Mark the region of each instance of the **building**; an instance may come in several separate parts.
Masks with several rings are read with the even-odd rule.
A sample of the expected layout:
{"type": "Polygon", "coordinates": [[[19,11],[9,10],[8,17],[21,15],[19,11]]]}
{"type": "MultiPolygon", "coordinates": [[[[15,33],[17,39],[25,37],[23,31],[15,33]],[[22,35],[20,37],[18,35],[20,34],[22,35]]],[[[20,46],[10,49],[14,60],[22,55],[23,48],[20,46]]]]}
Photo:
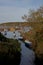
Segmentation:
{"type": "Polygon", "coordinates": [[[14,26],[13,28],[12,26],[10,29],[11,32],[14,32],[15,30],[14,26]]]}

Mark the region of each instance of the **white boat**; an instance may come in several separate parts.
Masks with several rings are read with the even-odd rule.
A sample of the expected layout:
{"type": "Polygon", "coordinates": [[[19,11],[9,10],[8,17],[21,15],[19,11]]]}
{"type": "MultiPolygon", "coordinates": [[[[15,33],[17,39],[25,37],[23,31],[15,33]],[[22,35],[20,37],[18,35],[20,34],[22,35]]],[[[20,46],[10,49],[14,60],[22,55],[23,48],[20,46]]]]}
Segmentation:
{"type": "Polygon", "coordinates": [[[30,44],[33,43],[27,40],[25,40],[25,44],[26,43],[30,44]]]}
{"type": "Polygon", "coordinates": [[[25,40],[25,46],[26,46],[30,48],[32,47],[32,42],[31,42],[27,40],[25,40]]]}
{"type": "Polygon", "coordinates": [[[23,40],[23,37],[19,36],[18,38],[19,40],[23,40]]]}
{"type": "Polygon", "coordinates": [[[14,32],[13,36],[16,37],[16,34],[14,32]]]}

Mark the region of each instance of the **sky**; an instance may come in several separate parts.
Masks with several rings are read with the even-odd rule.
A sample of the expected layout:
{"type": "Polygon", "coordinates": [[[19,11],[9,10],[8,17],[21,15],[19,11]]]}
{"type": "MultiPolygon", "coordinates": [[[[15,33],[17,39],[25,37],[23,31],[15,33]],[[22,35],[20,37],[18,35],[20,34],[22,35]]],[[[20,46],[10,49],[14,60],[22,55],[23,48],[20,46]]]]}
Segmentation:
{"type": "Polygon", "coordinates": [[[0,0],[0,23],[9,22],[22,22],[20,21],[24,22],[23,21],[21,17],[25,14],[28,14],[29,9],[36,9],[43,5],[43,0],[0,0]]]}

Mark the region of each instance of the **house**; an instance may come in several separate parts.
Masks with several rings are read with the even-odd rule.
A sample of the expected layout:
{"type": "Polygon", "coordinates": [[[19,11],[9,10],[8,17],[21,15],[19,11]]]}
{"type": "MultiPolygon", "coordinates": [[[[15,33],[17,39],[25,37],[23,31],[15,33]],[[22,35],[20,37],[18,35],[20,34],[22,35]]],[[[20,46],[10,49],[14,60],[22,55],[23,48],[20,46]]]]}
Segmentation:
{"type": "Polygon", "coordinates": [[[15,30],[14,26],[13,28],[12,26],[10,29],[11,32],[14,32],[15,30]]]}

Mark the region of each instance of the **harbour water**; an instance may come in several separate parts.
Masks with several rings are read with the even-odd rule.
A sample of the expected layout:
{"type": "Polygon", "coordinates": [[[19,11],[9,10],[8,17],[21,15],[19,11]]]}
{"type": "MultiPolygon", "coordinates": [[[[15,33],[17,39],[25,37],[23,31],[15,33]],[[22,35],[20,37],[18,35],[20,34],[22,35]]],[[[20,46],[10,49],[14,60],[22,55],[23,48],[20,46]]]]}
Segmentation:
{"type": "MultiPolygon", "coordinates": [[[[35,54],[33,50],[26,47],[23,41],[18,40],[19,42],[20,44],[21,42],[21,58],[20,65],[35,65],[34,62],[35,58],[35,54]]],[[[14,40],[13,32],[7,32],[7,33],[6,37],[9,38],[13,38],[14,40]]]]}
{"type": "Polygon", "coordinates": [[[19,41],[21,44],[21,50],[22,48],[21,53],[21,60],[20,65],[35,65],[34,62],[35,58],[35,54],[34,54],[33,50],[29,49],[25,46],[24,42],[23,42],[19,40],[19,41]]]}

